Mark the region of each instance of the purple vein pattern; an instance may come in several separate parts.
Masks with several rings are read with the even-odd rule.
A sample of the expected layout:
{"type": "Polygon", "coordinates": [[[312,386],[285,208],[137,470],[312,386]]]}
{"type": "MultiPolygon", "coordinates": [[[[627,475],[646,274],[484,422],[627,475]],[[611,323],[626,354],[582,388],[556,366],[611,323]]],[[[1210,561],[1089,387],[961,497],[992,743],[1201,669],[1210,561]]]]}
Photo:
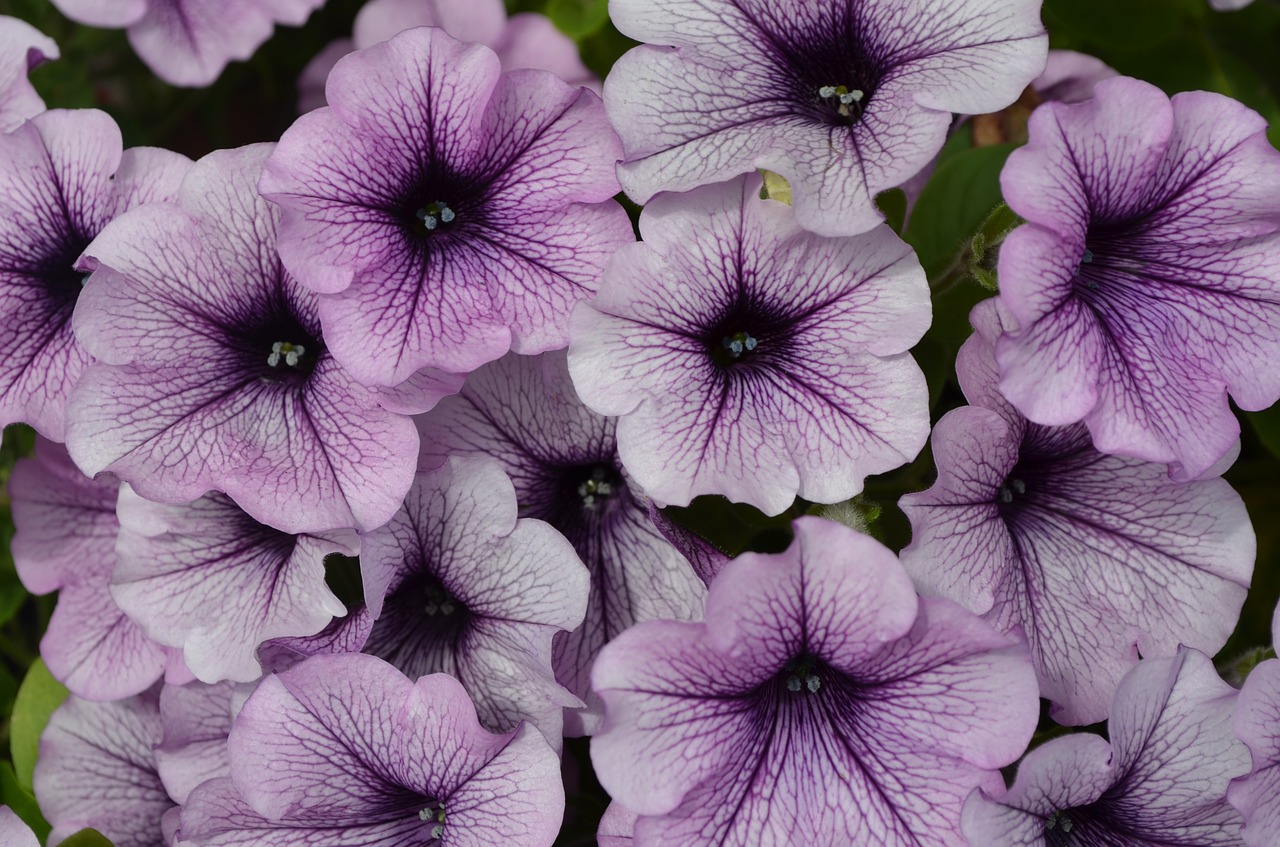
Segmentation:
{"type": "Polygon", "coordinates": [[[785,3],[754,0],[616,0],[609,6],[613,21],[622,32],[644,43],[618,59],[605,82],[608,116],[625,143],[626,160],[619,170],[623,187],[634,200],[645,204],[657,191],[683,191],[764,167],[790,180],[801,226],[824,235],[852,235],[872,229],[882,219],[872,200],[877,193],[906,181],[929,163],[944,143],[953,113],[978,114],[996,111],[1014,102],[1045,67],[1047,43],[1036,0],[807,0],[785,3]]]}
{"type": "Polygon", "coordinates": [[[1248,770],[1248,752],[1231,734],[1231,714],[1238,693],[1218,677],[1209,658],[1196,650],[1181,650],[1176,656],[1145,660],[1128,673],[1118,688],[1108,724],[1109,741],[1095,734],[1077,733],[1050,740],[1031,752],[1019,765],[1016,783],[1007,793],[976,790],[964,807],[963,829],[971,844],[991,847],[1243,847],[1240,815],[1225,802],[1229,780],[1248,770]]]}
{"type": "Polygon", "coordinates": [[[1222,647],[1234,627],[1247,592],[1256,552],[1254,533],[1241,497],[1219,477],[1177,484],[1169,479],[1164,465],[1097,452],[1083,424],[1047,428],[1027,421],[999,395],[992,345],[1002,329],[995,299],[977,305],[971,317],[976,330],[957,356],[957,370],[965,395],[974,404],[945,414],[932,435],[939,480],[927,491],[902,497],[899,504],[912,522],[913,539],[901,559],[922,593],[953,599],[1005,632],[1024,637],[1030,645],[1043,696],[1052,702],[1051,714],[1058,723],[1085,725],[1104,719],[1120,678],[1143,656],[1172,655],[1181,643],[1212,653],[1222,647]]]}
{"type": "Polygon", "coordinates": [[[780,847],[791,844],[936,847],[964,844],[958,830],[962,802],[973,788],[1001,786],[997,769],[1017,759],[1029,741],[1038,717],[1036,686],[1025,648],[949,601],[918,599],[896,557],[878,542],[832,521],[806,516],[795,521],[796,541],[782,555],[743,554],[724,567],[709,590],[705,623],[641,622],[605,647],[593,670],[593,686],[606,702],[605,728],[592,739],[591,757],[602,783],[617,802],[638,814],[633,839],[637,847],[677,844],[687,847],[780,847]]]}
{"type": "Polygon", "coordinates": [[[88,702],[73,696],[55,711],[41,737],[40,754],[35,768],[34,789],[42,812],[53,828],[48,843],[55,844],[84,828],[97,829],[117,847],[165,847],[170,843],[163,830],[171,826],[171,814],[162,829],[162,819],[175,807],[157,773],[153,750],[162,734],[157,692],[153,689],[141,695],[104,703],[88,702]]]}
{"type": "MultiPolygon", "coordinates": [[[[1258,665],[1250,674],[1241,690],[1233,722],[1236,736],[1247,745],[1251,754],[1252,768],[1248,776],[1234,782],[1228,792],[1229,802],[1245,816],[1244,841],[1249,847],[1268,847],[1280,841],[1280,659],[1274,659],[1258,665]]],[[[1273,616],[1272,633],[1273,646],[1280,643],[1280,607],[1273,616]]]]}
{"type": "Polygon", "coordinates": [[[828,238],[801,230],[791,206],[759,198],[760,176],[754,175],[679,195],[663,195],[646,206],[639,221],[644,243],[623,246],[607,267],[599,296],[575,310],[568,366],[580,398],[597,413],[620,416],[616,437],[623,466],[659,505],[685,505],[700,494],[722,494],[775,515],[791,505],[796,495],[818,502],[838,502],[859,493],[866,475],[891,470],[913,459],[928,437],[927,389],[923,375],[908,351],[928,328],[931,314],[925,275],[910,248],[885,226],[858,237],[828,238]]]}
{"type": "Polygon", "coordinates": [[[1036,110],[1029,123],[1030,143],[1011,155],[1000,179],[1008,205],[1029,222],[1006,239],[999,255],[1000,298],[1014,322],[996,346],[1002,391],[1027,418],[1049,426],[1085,421],[1098,450],[1169,464],[1174,479],[1194,479],[1216,465],[1233,447],[1240,428],[1228,405],[1228,391],[1243,410],[1264,409],[1280,398],[1280,371],[1272,366],[1280,350],[1280,154],[1267,140],[1265,119],[1234,100],[1210,92],[1187,92],[1170,99],[1154,86],[1126,77],[1099,82],[1093,100],[1078,104],[1049,103],[1036,110]]]}
{"type": "Polygon", "coordinates": [[[423,368],[464,374],[512,349],[525,355],[566,346],[568,317],[573,304],[594,294],[603,264],[616,246],[634,239],[627,215],[611,197],[618,190],[613,168],[621,149],[595,93],[569,85],[544,70],[500,71],[498,57],[486,46],[463,44],[436,27],[414,29],[340,60],[328,81],[329,106],[304,115],[284,135],[261,181],[261,191],[284,210],[280,255],[302,284],[322,294],[319,314],[337,358],[365,385],[398,386],[423,368]]]}
{"type": "Polygon", "coordinates": [[[18,461],[10,480],[13,518],[16,531],[12,543],[13,560],[24,586],[35,595],[59,591],[57,606],[41,641],[40,652],[52,675],[78,696],[95,701],[117,699],[146,691],[166,670],[171,680],[179,682],[191,679],[179,652],[154,642],[116,605],[107,588],[117,560],[115,549],[119,527],[116,511],[119,482],[109,474],[92,481],[77,470],[62,445],[39,439],[34,457],[18,461]]]}
{"type": "Polygon", "coordinates": [[[83,294],[75,325],[77,338],[96,359],[76,388],[68,449],[85,472],[113,471],[147,499],[165,502],[191,501],[211,489],[226,493],[254,519],[290,533],[373,528],[386,522],[397,510],[412,480],[419,439],[410,419],[381,409],[373,392],[357,384],[330,354],[317,315],[317,296],[297,284],[281,266],[274,239],[280,212],[258,196],[255,186],[271,144],[212,153],[195,165],[184,181],[177,204],[151,204],[113,222],[87,250],[97,267],[83,294]]]}
{"type": "Polygon", "coordinates": [[[446,398],[435,410],[416,419],[423,444],[420,462],[428,467],[444,462],[448,455],[488,455],[498,460],[514,482],[520,515],[547,521],[567,538],[591,573],[591,588],[584,622],[570,634],[557,636],[553,658],[557,679],[589,706],[565,713],[566,732],[576,735],[592,733],[602,717],[600,702],[590,693],[589,672],[599,648],[637,621],[663,619],[694,620],[701,617],[706,589],[682,555],[660,534],[648,517],[646,501],[624,472],[617,455],[616,420],[592,412],[579,401],[570,379],[564,353],[556,350],[534,358],[511,354],[472,373],[459,396],[446,398]]]}
{"type": "Polygon", "coordinates": [[[56,110],[42,113],[7,135],[0,135],[0,216],[7,222],[0,234],[0,426],[22,421],[56,442],[65,440],[67,396],[91,359],[88,351],[72,336],[72,316],[88,275],[74,266],[85,248],[110,220],[136,205],[173,198],[190,163],[184,156],[155,148],[123,150],[120,131],[108,114],[95,110],[56,110]]]}
{"type": "Polygon", "coordinates": [[[355,556],[359,547],[354,532],[341,531],[312,535],[286,533],[256,521],[224,495],[211,494],[186,504],[162,504],[145,500],[124,485],[116,508],[121,527],[116,546],[117,562],[111,581],[111,595],[120,606],[155,641],[182,650],[187,665],[202,682],[255,681],[264,672],[255,655],[258,645],[271,638],[314,635],[347,610],[325,584],[324,558],[331,553],[355,556]]]}
{"type": "Polygon", "coordinates": [[[492,735],[481,727],[463,687],[451,677],[436,673],[413,682],[375,656],[315,656],[283,674],[267,677],[241,709],[228,740],[232,777],[204,782],[191,793],[181,812],[181,839],[197,847],[297,847],[404,847],[411,844],[446,844],[452,847],[551,847],[565,810],[558,758],[537,731],[526,725],[511,733],[492,735]]]}
{"type": "Polygon", "coordinates": [[[558,751],[562,737],[563,708],[582,706],[578,698],[557,683],[552,666],[552,639],[580,626],[586,607],[589,575],[567,540],[544,521],[517,517],[516,495],[510,480],[496,460],[455,457],[444,466],[418,476],[403,507],[387,525],[362,537],[361,566],[369,610],[376,620],[363,651],[384,658],[411,678],[441,672],[457,677],[474,701],[482,726],[505,733],[526,720],[538,728],[558,751]]]}

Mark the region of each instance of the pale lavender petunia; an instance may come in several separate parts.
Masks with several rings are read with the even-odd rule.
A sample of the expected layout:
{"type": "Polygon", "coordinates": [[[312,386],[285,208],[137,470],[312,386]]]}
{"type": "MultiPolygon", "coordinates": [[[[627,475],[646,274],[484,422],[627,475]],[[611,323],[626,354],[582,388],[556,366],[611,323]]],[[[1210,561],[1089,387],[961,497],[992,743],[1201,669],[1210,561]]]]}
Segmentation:
{"type": "Polygon", "coordinates": [[[304,115],[285,133],[264,174],[260,190],[284,210],[280,253],[301,284],[324,294],[318,309],[334,354],[363,384],[399,387],[425,367],[460,375],[511,350],[527,354],[566,347],[568,316],[573,304],[594,294],[603,265],[616,246],[635,239],[625,212],[611,197],[618,189],[613,170],[621,149],[595,93],[571,86],[544,71],[518,70],[501,74],[496,54],[482,44],[464,45],[437,28],[418,28],[342,59],[329,79],[329,107],[304,115]]]}
{"type": "Polygon", "coordinates": [[[362,602],[355,605],[345,616],[335,618],[322,630],[313,636],[302,636],[271,639],[263,643],[257,651],[257,658],[266,673],[277,673],[288,669],[313,655],[360,652],[368,640],[374,621],[367,607],[362,602]]]}
{"type": "Polygon", "coordinates": [[[533,723],[558,749],[564,708],[582,705],[575,696],[558,684],[552,666],[552,638],[576,628],[584,619],[590,576],[566,539],[543,521],[518,517],[514,486],[496,461],[478,458],[454,458],[441,468],[418,475],[402,509],[386,526],[361,537],[361,568],[369,612],[376,619],[363,651],[384,658],[411,678],[444,671],[459,679],[474,701],[482,725],[493,731],[511,731],[523,720],[533,723]]]}
{"type": "Polygon", "coordinates": [[[1044,68],[1047,45],[1038,0],[817,0],[787,4],[749,0],[613,0],[611,18],[622,32],[645,43],[616,62],[605,83],[606,108],[627,150],[619,175],[628,194],[642,204],[659,191],[681,191],[763,168],[790,180],[799,221],[806,229],[826,235],[852,235],[872,229],[883,218],[872,201],[878,192],[898,186],[927,165],[943,144],[954,113],[977,114],[997,111],[1012,103],[1044,68]]]}
{"type": "Polygon", "coordinates": [[[444,400],[434,411],[416,419],[423,444],[420,462],[426,467],[438,465],[451,455],[487,455],[496,458],[513,481],[521,515],[547,521],[569,540],[592,575],[585,621],[571,633],[556,637],[554,661],[557,679],[589,706],[566,713],[566,733],[576,735],[592,733],[601,718],[600,702],[590,692],[589,671],[597,652],[608,641],[638,621],[662,619],[695,620],[702,615],[705,587],[678,551],[655,528],[647,516],[646,500],[623,472],[617,455],[616,420],[592,412],[579,401],[569,377],[565,354],[557,350],[534,358],[510,354],[470,375],[461,394],[444,400]]]}
{"type": "Polygon", "coordinates": [[[27,824],[7,806],[0,806],[0,842],[9,847],[40,847],[40,842],[27,824]]]}
{"type": "Polygon", "coordinates": [[[1090,55],[1069,50],[1050,50],[1044,72],[1030,85],[1041,100],[1068,103],[1082,102],[1093,97],[1095,86],[1101,81],[1118,76],[1118,72],[1099,59],[1090,55]]]}
{"type": "Polygon", "coordinates": [[[1051,714],[1060,724],[1090,724],[1105,718],[1118,682],[1140,657],[1172,655],[1181,643],[1211,653],[1222,647],[1234,627],[1248,589],[1256,551],[1255,536],[1242,498],[1220,477],[1180,483],[1169,480],[1165,465],[1097,452],[1083,424],[1049,428],[1027,421],[999,395],[993,345],[1002,328],[995,299],[976,306],[971,318],[977,330],[957,355],[957,370],[964,393],[974,405],[950,411],[935,427],[932,444],[939,480],[928,491],[906,495],[899,502],[912,524],[913,539],[901,559],[922,593],[953,599],[1002,630],[1028,639],[1043,695],[1053,703],[1051,714]]]}
{"type": "Polygon", "coordinates": [[[111,595],[119,606],[155,641],[182,650],[187,665],[201,682],[254,681],[264,672],[254,655],[259,645],[272,638],[314,635],[347,610],[325,583],[325,557],[330,554],[357,555],[359,543],[353,531],[293,535],[255,521],[226,496],[214,493],[185,504],[162,504],[142,499],[128,486],[123,486],[116,508],[121,527],[116,546],[117,563],[111,579],[111,595]]]}
{"type": "Polygon", "coordinates": [[[1120,78],[1099,82],[1093,100],[1073,105],[1049,103],[1036,110],[1029,123],[1030,143],[1010,156],[1001,178],[1006,202],[1029,223],[1013,232],[1002,245],[999,262],[1000,296],[1014,323],[997,345],[1002,391],[1029,419],[1049,426],[1085,421],[1097,449],[1168,464],[1175,479],[1193,479],[1215,465],[1233,447],[1240,428],[1228,405],[1228,391],[1242,409],[1260,410],[1280,399],[1280,371],[1270,366],[1280,352],[1280,154],[1268,143],[1264,118],[1237,102],[1209,91],[1181,93],[1171,100],[1155,87],[1134,79],[1120,78]]]}
{"type": "Polygon", "coordinates": [[[175,683],[191,679],[179,654],[151,640],[113,601],[107,587],[116,562],[114,549],[119,528],[115,506],[120,483],[108,474],[91,481],[77,469],[61,445],[39,439],[34,457],[18,461],[9,483],[15,532],[12,543],[13,560],[24,586],[35,595],[58,591],[58,603],[41,642],[41,654],[52,675],[78,696],[93,700],[112,700],[144,692],[164,673],[175,683]]]}
{"type": "Polygon", "coordinates": [[[181,818],[181,841],[196,847],[223,845],[338,847],[400,847],[441,843],[457,847],[549,847],[553,842],[565,808],[558,760],[541,735],[529,726],[498,736],[480,728],[475,710],[459,682],[439,673],[412,682],[391,666],[373,656],[315,656],[283,674],[265,679],[239,712],[229,740],[232,778],[208,781],[189,794],[181,818]]]}
{"type": "Polygon", "coordinates": [[[277,23],[300,26],[312,12],[323,5],[325,0],[53,0],[55,6],[68,17],[83,24],[112,28],[127,28],[129,41],[137,53],[158,77],[174,85],[199,87],[213,83],[230,60],[247,60],[258,47],[270,37],[277,23]]]}
{"type": "Polygon", "coordinates": [[[381,409],[373,392],[358,385],[330,354],[317,317],[317,295],[297,285],[280,264],[274,239],[280,212],[257,195],[255,185],[271,144],[213,153],[196,164],[182,185],[178,203],[148,205],[114,221],[86,251],[98,266],[84,291],[74,319],[77,340],[100,361],[89,368],[74,392],[67,446],[81,468],[92,474],[110,469],[148,499],[166,502],[189,501],[212,489],[226,493],[254,519],[291,533],[379,527],[396,512],[412,480],[419,439],[409,418],[381,409]]]}
{"type": "Polygon", "coordinates": [[[34,790],[42,812],[53,828],[48,844],[53,845],[84,828],[97,829],[117,847],[164,847],[168,842],[162,829],[162,818],[175,807],[157,773],[153,748],[160,742],[162,733],[157,691],[153,690],[140,695],[107,703],[92,703],[73,696],[55,711],[42,735],[34,776],[34,790]]]}
{"type": "Polygon", "coordinates": [[[343,55],[387,40],[407,29],[423,26],[436,26],[461,41],[482,43],[494,50],[504,70],[532,68],[550,71],[570,84],[586,86],[598,92],[601,84],[582,63],[575,42],[559,31],[546,15],[530,12],[519,13],[508,19],[501,0],[369,0],[355,17],[352,38],[332,42],[305,67],[299,81],[299,110],[305,112],[325,105],[324,85],[330,71],[343,55]]]}
{"type": "Polygon", "coordinates": [[[600,821],[597,833],[597,847],[633,847],[634,829],[638,816],[618,803],[614,800],[607,808],[600,821]]]}
{"type": "Polygon", "coordinates": [[[157,772],[168,794],[178,803],[185,803],[188,796],[195,787],[210,779],[231,776],[226,743],[235,717],[257,684],[223,682],[208,685],[197,681],[184,685],[166,685],[160,692],[159,701],[162,735],[154,750],[157,772]]]}
{"type": "Polygon", "coordinates": [[[1019,765],[1017,779],[1009,791],[976,790],[966,804],[961,824],[971,844],[986,847],[1244,847],[1240,837],[1241,817],[1225,802],[1228,782],[1248,769],[1248,751],[1232,736],[1230,723],[1237,692],[1219,678],[1207,656],[1195,650],[1183,650],[1173,657],[1146,659],[1127,674],[1117,690],[1108,725],[1108,740],[1094,734],[1078,733],[1051,740],[1031,752],[1019,765]]]}
{"type": "Polygon", "coordinates": [[[599,297],[575,310],[568,365],[580,398],[597,413],[618,416],[618,449],[624,466],[646,492],[662,505],[685,505],[700,494],[721,494],[777,515],[797,497],[824,503],[846,500],[861,491],[866,475],[888,471],[913,459],[928,437],[926,380],[908,351],[930,325],[930,305],[925,275],[911,250],[885,226],[858,237],[828,238],[801,230],[791,206],[759,198],[760,176],[754,175],[683,194],[658,197],[640,215],[643,243],[622,247],[608,266],[599,297]]]}
{"type": "MultiPolygon", "coordinates": [[[[1228,792],[1228,800],[1244,817],[1243,841],[1250,847],[1271,847],[1280,842],[1280,659],[1272,659],[1257,666],[1249,675],[1241,691],[1233,721],[1235,735],[1249,748],[1253,767],[1248,775],[1233,782],[1228,792]]],[[[1280,644],[1280,607],[1273,617],[1272,633],[1273,647],[1280,644]]]]}
{"type": "Polygon", "coordinates": [[[59,58],[59,51],[55,42],[26,22],[18,18],[0,15],[0,133],[6,133],[21,125],[24,121],[44,111],[45,104],[28,79],[29,71],[43,62],[59,58]]]}
{"type": "Polygon", "coordinates": [[[154,148],[123,149],[120,131],[108,114],[95,110],[56,110],[40,114],[8,135],[0,135],[0,216],[6,223],[0,234],[0,426],[22,421],[56,442],[65,438],[67,396],[91,359],[88,353],[72,336],[72,316],[87,274],[74,266],[82,251],[109,221],[135,205],[173,198],[190,161],[178,154],[154,148]]]}
{"type": "Polygon", "coordinates": [[[857,844],[862,847],[958,845],[961,803],[973,788],[1000,786],[998,769],[1017,759],[1030,739],[1038,717],[1037,686],[1025,649],[951,602],[918,598],[893,554],[873,539],[832,521],[806,516],[795,521],[796,541],[783,555],[743,554],[725,567],[709,590],[705,624],[650,622],[639,624],[604,648],[593,671],[592,684],[606,703],[605,727],[591,742],[592,760],[602,783],[616,801],[637,813],[633,842],[640,847],[670,844],[705,847],[857,844]]]}

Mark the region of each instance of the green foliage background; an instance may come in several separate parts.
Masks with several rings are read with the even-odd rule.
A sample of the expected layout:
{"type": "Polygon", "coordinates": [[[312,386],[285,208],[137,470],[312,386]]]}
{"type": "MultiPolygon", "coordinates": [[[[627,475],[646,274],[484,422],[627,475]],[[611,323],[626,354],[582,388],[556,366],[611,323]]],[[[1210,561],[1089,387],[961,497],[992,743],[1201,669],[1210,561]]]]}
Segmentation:
{"type": "MultiPolygon", "coordinates": [[[[26,19],[58,42],[63,58],[35,69],[31,78],[51,108],[104,108],[120,123],[127,146],[160,145],[196,158],[216,149],[277,139],[295,118],[296,78],[309,59],[331,40],[347,36],[363,0],[331,0],[302,28],[280,28],[249,62],[232,64],[212,87],[196,90],[175,88],[157,80],[132,53],[123,31],[91,29],[69,22],[46,0],[0,0],[0,13],[26,19]]],[[[1053,46],[1094,54],[1123,73],[1150,81],[1170,92],[1205,88],[1236,97],[1270,120],[1272,143],[1280,143],[1280,1],[1262,0],[1237,13],[1213,13],[1206,0],[1046,0],[1043,13],[1053,46]]],[[[974,238],[1000,200],[998,174],[1012,145],[975,147],[967,128],[952,138],[903,235],[915,247],[935,286],[935,324],[915,351],[930,383],[934,419],[963,402],[952,377],[955,351],[968,333],[968,308],[990,293],[963,271],[974,252],[974,238]]],[[[54,598],[28,596],[17,579],[8,547],[13,531],[7,489],[0,494],[0,802],[11,806],[43,836],[49,831],[30,792],[39,731],[66,693],[38,660],[38,644],[54,607],[54,598]]],[[[1280,594],[1280,416],[1280,408],[1246,415],[1241,458],[1226,476],[1246,500],[1260,543],[1254,582],[1237,630],[1217,659],[1229,677],[1254,660],[1258,646],[1267,644],[1270,615],[1280,594]]],[[[802,511],[823,511],[803,502],[775,519],[719,498],[700,498],[687,509],[671,509],[677,520],[728,552],[782,549],[789,540],[789,520],[802,511]]],[[[585,63],[603,78],[616,58],[634,44],[610,25],[605,0],[507,0],[509,11],[542,11],[579,43],[585,63]]],[[[900,494],[928,486],[934,474],[928,451],[910,465],[869,481],[866,492],[845,510],[896,550],[909,540],[908,525],[894,503],[900,494]]],[[[584,740],[566,745],[566,772],[570,806],[560,844],[590,844],[607,799],[592,775],[584,740]]],[[[0,455],[0,483],[6,484],[15,460],[31,453],[35,437],[27,427],[5,429],[0,455]]],[[[892,222],[901,225],[903,199],[890,193],[880,199],[892,222]]],[[[85,847],[108,845],[99,835],[85,832],[63,844],[85,847]]],[[[1057,730],[1046,722],[1042,737],[1057,730]]]]}

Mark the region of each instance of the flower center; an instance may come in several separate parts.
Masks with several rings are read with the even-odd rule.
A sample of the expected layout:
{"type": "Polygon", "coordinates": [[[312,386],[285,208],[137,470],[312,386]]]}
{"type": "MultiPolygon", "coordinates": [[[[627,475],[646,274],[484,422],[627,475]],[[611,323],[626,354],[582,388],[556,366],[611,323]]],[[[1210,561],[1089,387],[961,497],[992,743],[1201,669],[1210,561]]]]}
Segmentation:
{"type": "Polygon", "coordinates": [[[274,368],[282,365],[297,368],[306,352],[305,345],[277,341],[272,344],[272,348],[267,360],[269,365],[274,368]]]}
{"type": "Polygon", "coordinates": [[[794,693],[817,693],[821,687],[821,679],[816,673],[817,660],[809,655],[794,658],[787,662],[783,669],[786,674],[785,684],[788,691],[794,693]]]}
{"type": "Polygon", "coordinates": [[[1054,811],[1046,820],[1044,831],[1046,844],[1052,847],[1067,847],[1073,842],[1069,835],[1074,827],[1073,821],[1063,811],[1054,811]]]}
{"type": "Polygon", "coordinates": [[[1008,480],[999,487],[998,496],[1001,503],[1008,504],[1013,502],[1016,496],[1020,496],[1025,494],[1027,489],[1026,485],[1022,480],[1014,478],[1008,480]]]}
{"type": "Polygon", "coordinates": [[[422,822],[435,822],[430,831],[430,839],[435,840],[442,840],[446,821],[446,813],[444,801],[431,802],[417,814],[422,822]]]}
{"type": "Polygon", "coordinates": [[[598,501],[606,499],[613,494],[613,484],[608,478],[608,469],[601,465],[597,465],[591,470],[590,477],[578,485],[577,492],[582,499],[583,506],[587,509],[595,509],[598,501]]]}
{"type": "Polygon", "coordinates": [[[425,602],[423,610],[428,617],[438,615],[445,616],[450,616],[458,609],[455,599],[439,582],[429,581],[424,588],[425,602]]]}
{"type": "Polygon", "coordinates": [[[719,365],[728,365],[738,361],[752,353],[757,349],[759,341],[748,332],[740,331],[723,337],[720,342],[720,346],[712,351],[712,357],[719,365]]]}
{"type": "Polygon", "coordinates": [[[423,231],[428,233],[433,232],[445,225],[452,223],[456,217],[454,212],[444,201],[434,201],[427,204],[418,209],[415,213],[417,224],[423,231]]]}
{"type": "Polygon", "coordinates": [[[829,85],[823,85],[818,88],[818,97],[836,110],[836,114],[844,118],[855,119],[861,112],[861,103],[865,96],[863,91],[859,89],[852,89],[844,85],[833,86],[829,85]]]}

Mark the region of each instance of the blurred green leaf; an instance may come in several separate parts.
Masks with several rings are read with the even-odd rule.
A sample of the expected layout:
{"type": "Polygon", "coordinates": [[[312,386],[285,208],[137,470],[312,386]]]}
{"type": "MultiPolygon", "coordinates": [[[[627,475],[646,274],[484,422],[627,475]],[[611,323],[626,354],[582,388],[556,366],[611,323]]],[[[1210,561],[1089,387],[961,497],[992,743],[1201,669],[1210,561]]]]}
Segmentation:
{"type": "Polygon", "coordinates": [[[1045,0],[1042,12],[1043,18],[1051,31],[1064,31],[1114,48],[1134,50],[1154,45],[1176,34],[1182,26],[1183,14],[1177,3],[1170,0],[1045,0]]]}
{"type": "Polygon", "coordinates": [[[92,829],[83,829],[64,840],[60,842],[60,847],[113,847],[112,842],[100,833],[92,829]]]}
{"type": "Polygon", "coordinates": [[[600,29],[608,18],[608,0],[549,0],[545,8],[545,13],[562,32],[576,39],[590,35],[600,29]]]}
{"type": "Polygon", "coordinates": [[[932,280],[965,247],[979,227],[1001,200],[999,176],[1005,161],[1015,145],[994,145],[966,150],[955,155],[937,168],[918,198],[907,225],[903,238],[916,249],[923,266],[932,280]]]}
{"type": "Polygon", "coordinates": [[[1262,443],[1272,455],[1280,457],[1280,402],[1263,411],[1242,413],[1245,418],[1262,443]]]}
{"type": "Polygon", "coordinates": [[[0,761],[0,802],[10,807],[33,831],[41,843],[45,842],[52,828],[44,818],[32,793],[19,785],[12,765],[7,761],[0,761]]]}
{"type": "Polygon", "coordinates": [[[907,210],[907,198],[905,192],[899,188],[895,188],[880,193],[875,200],[877,207],[886,216],[886,222],[895,233],[901,235],[904,227],[907,210]]]}
{"type": "Polygon", "coordinates": [[[39,739],[52,713],[68,696],[68,690],[52,677],[41,659],[37,659],[30,668],[19,689],[15,702],[11,725],[11,750],[14,769],[20,786],[29,791],[32,789],[32,776],[38,755],[39,739]]]}

